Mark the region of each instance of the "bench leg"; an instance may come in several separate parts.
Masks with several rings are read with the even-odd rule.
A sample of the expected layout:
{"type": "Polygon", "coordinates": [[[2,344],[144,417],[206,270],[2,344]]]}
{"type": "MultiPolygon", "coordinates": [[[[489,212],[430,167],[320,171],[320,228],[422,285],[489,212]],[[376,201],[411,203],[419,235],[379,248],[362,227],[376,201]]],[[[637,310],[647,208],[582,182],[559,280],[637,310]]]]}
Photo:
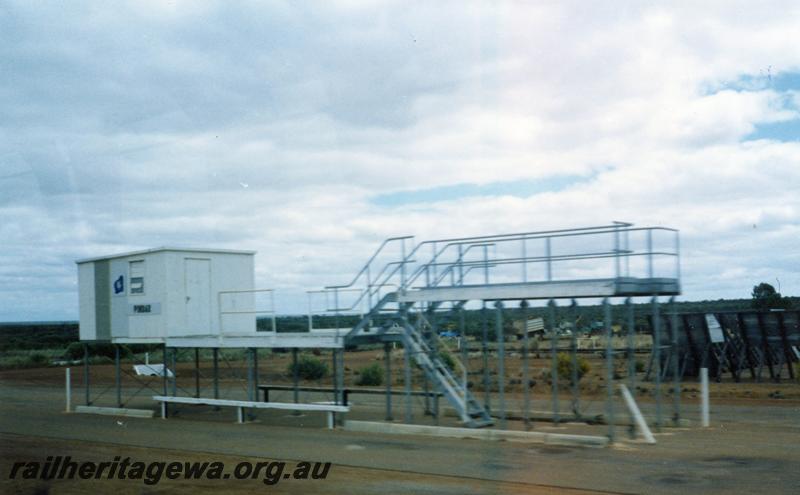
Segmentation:
{"type": "Polygon", "coordinates": [[[243,417],[244,415],[244,408],[242,407],[237,407],[237,422],[241,424],[244,423],[243,417]]]}
{"type": "Polygon", "coordinates": [[[335,423],[334,416],[334,412],[328,410],[327,415],[327,425],[328,429],[334,429],[334,421],[335,423]]]}
{"type": "Polygon", "coordinates": [[[161,413],[162,419],[166,419],[167,417],[167,406],[166,402],[161,401],[161,413]]]}

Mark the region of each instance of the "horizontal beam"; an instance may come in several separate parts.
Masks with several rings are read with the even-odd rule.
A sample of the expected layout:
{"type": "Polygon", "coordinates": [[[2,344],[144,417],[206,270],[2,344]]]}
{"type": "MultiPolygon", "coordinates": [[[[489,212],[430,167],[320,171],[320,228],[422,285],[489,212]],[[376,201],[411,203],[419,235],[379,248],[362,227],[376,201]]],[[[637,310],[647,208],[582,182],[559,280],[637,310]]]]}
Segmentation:
{"type": "Polygon", "coordinates": [[[226,406],[265,409],[299,410],[310,411],[339,412],[348,412],[350,408],[347,406],[327,404],[311,404],[289,403],[267,402],[248,401],[206,398],[180,397],[174,396],[158,396],[153,396],[153,400],[161,402],[201,405],[226,406]]]}
{"type": "Polygon", "coordinates": [[[165,342],[167,347],[190,348],[343,348],[344,328],[338,337],[333,333],[312,332],[308,333],[304,332],[281,333],[263,332],[246,336],[241,335],[233,336],[202,336],[168,337],[165,342]]]}
{"type": "Polygon", "coordinates": [[[501,284],[495,284],[423,288],[410,290],[398,295],[398,302],[426,302],[468,300],[509,300],[532,299],[589,298],[650,296],[655,295],[676,295],[680,293],[680,287],[677,279],[663,279],[612,278],[608,279],[561,281],[501,284]]]}

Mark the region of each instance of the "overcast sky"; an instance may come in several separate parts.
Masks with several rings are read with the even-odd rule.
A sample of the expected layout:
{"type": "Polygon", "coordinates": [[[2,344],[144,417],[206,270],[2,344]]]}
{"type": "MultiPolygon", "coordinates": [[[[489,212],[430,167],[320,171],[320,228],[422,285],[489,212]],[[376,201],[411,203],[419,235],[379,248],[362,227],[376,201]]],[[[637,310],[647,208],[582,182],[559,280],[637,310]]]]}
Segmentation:
{"type": "Polygon", "coordinates": [[[347,281],[385,237],[407,234],[423,239],[603,224],[616,220],[681,229],[684,300],[748,297],[753,284],[767,280],[788,295],[800,295],[800,2],[606,2],[594,8],[595,2],[261,2],[42,2],[0,0],[0,321],[78,319],[75,259],[161,245],[256,249],[257,286],[277,288],[282,312],[303,312],[303,291],[347,281]]]}

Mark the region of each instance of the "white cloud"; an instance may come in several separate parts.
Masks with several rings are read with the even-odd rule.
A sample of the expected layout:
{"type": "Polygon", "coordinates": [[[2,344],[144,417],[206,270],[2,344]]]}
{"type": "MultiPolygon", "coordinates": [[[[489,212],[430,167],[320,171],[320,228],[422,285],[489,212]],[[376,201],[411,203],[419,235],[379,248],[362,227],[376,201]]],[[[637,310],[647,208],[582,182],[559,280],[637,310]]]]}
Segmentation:
{"type": "Polygon", "coordinates": [[[252,4],[182,3],[112,7],[99,3],[64,10],[19,2],[0,8],[0,138],[0,319],[75,318],[74,258],[164,244],[257,248],[257,282],[287,291],[285,311],[303,311],[302,290],[347,280],[384,237],[413,232],[419,239],[575,226],[621,219],[682,229],[686,298],[746,297],[753,284],[780,276],[783,293],[800,293],[797,228],[800,223],[800,142],[745,141],[758,125],[798,120],[798,92],[772,88],[772,77],[800,71],[800,52],[792,50],[800,22],[800,8],[794,2],[673,4],[588,6],[583,2],[546,4],[340,4],[314,8],[252,4]],[[558,175],[593,177],[566,189],[523,197],[475,197],[390,208],[373,205],[375,195],[458,184],[540,179],[558,175]]]}

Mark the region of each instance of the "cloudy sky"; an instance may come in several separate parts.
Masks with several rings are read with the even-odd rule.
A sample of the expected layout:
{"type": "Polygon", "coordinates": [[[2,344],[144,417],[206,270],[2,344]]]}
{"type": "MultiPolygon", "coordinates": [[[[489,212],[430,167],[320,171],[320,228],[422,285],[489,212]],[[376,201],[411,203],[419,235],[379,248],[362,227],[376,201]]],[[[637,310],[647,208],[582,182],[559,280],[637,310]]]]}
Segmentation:
{"type": "Polygon", "coordinates": [[[282,312],[303,312],[303,291],[348,280],[384,237],[407,234],[423,239],[603,224],[616,220],[681,229],[684,300],[747,296],[754,283],[769,281],[791,296],[800,292],[800,2],[607,2],[596,8],[585,2],[218,2],[41,2],[0,0],[0,321],[77,319],[76,258],[165,245],[256,249],[257,286],[279,289],[282,312]]]}

